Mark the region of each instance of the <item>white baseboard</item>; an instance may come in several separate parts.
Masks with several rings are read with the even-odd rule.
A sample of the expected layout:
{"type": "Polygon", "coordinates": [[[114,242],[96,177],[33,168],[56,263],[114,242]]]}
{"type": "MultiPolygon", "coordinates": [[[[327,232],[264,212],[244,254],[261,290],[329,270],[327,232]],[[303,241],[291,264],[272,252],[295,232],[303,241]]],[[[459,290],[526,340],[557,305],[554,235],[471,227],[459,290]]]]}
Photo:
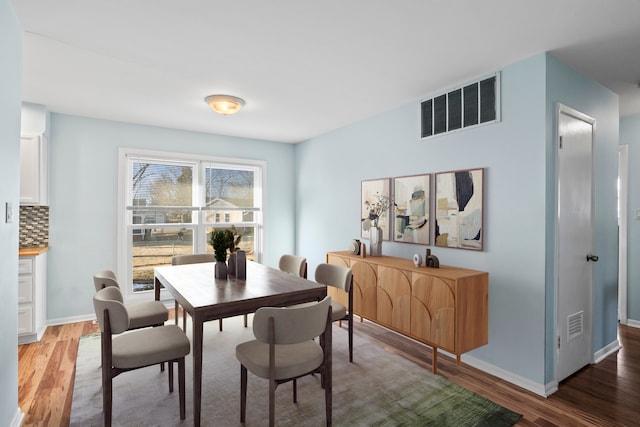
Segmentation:
{"type": "Polygon", "coordinates": [[[24,421],[25,414],[23,413],[19,407],[17,407],[16,414],[15,414],[13,419],[9,425],[9,427],[19,427],[21,426],[23,421],[24,421]]]}
{"type": "Polygon", "coordinates": [[[610,355],[613,354],[622,348],[622,347],[618,340],[616,339],[608,345],[594,353],[594,363],[596,364],[600,362],[610,355]]]}
{"type": "Polygon", "coordinates": [[[542,396],[547,397],[557,391],[557,383],[553,382],[546,385],[538,383],[488,363],[469,355],[462,355],[461,360],[465,363],[478,369],[502,379],[510,383],[542,396]]]}
{"type": "MultiPolygon", "coordinates": [[[[51,326],[60,325],[79,322],[90,321],[95,321],[96,317],[94,313],[82,315],[65,317],[61,318],[49,319],[47,321],[47,326],[51,326]]],[[[173,300],[168,301],[162,301],[167,308],[173,309],[175,305],[173,300]]]]}
{"type": "Polygon", "coordinates": [[[626,324],[628,326],[636,328],[640,328],[640,321],[631,319],[627,319],[627,321],[622,324],[626,324]]]}

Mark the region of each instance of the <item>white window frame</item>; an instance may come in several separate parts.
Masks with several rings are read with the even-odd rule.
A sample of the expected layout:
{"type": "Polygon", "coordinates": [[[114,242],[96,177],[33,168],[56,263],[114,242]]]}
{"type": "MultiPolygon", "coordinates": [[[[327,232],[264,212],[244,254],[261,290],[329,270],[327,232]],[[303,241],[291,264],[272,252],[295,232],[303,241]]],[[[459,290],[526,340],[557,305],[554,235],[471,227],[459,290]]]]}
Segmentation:
{"type": "MultiPolygon", "coordinates": [[[[131,214],[127,208],[129,187],[128,166],[130,157],[139,157],[165,162],[194,163],[194,177],[193,203],[194,207],[193,224],[187,228],[193,228],[194,248],[194,253],[205,253],[207,241],[196,231],[208,225],[204,222],[204,212],[201,208],[204,204],[203,196],[205,191],[198,191],[199,186],[204,185],[205,166],[219,166],[225,168],[252,168],[256,174],[257,188],[254,188],[254,204],[259,210],[254,221],[255,225],[255,234],[254,249],[256,262],[262,262],[264,255],[263,237],[264,233],[265,203],[266,173],[266,161],[201,155],[128,148],[120,148],[118,156],[117,227],[117,273],[122,290],[128,300],[133,301],[148,300],[150,291],[133,292],[132,281],[132,254],[131,225],[128,218],[131,214]]],[[[164,288],[161,293],[161,300],[173,299],[164,288]]],[[[160,224],[164,228],[171,228],[171,224],[160,224]]]]}

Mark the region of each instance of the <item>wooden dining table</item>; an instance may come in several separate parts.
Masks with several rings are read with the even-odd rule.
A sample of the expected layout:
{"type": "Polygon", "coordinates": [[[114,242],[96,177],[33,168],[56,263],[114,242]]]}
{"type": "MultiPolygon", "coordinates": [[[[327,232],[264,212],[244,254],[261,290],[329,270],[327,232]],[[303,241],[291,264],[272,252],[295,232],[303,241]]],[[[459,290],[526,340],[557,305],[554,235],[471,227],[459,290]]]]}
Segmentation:
{"type": "MultiPolygon", "coordinates": [[[[322,300],[327,294],[326,286],[252,261],[247,261],[246,280],[240,280],[230,275],[227,280],[215,279],[214,274],[214,263],[204,263],[157,267],[154,269],[155,277],[155,299],[160,300],[162,286],[175,298],[176,310],[179,305],[192,317],[193,393],[194,426],[200,426],[201,414],[203,327],[204,322],[255,312],[260,307],[275,307],[322,300]]],[[[179,317],[176,311],[176,325],[179,317]]]]}

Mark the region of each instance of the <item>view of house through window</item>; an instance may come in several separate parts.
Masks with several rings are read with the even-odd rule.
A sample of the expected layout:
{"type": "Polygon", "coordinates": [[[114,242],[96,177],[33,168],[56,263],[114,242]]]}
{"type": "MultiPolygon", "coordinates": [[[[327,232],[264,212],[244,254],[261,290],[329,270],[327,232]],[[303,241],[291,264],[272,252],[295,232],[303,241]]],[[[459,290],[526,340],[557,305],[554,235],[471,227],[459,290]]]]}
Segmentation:
{"type": "Polygon", "coordinates": [[[154,267],[170,264],[173,255],[213,252],[209,239],[209,233],[215,228],[231,228],[239,239],[238,248],[246,251],[248,259],[260,261],[261,255],[260,238],[262,227],[261,197],[262,165],[208,161],[192,159],[126,154],[127,169],[126,186],[127,191],[126,210],[127,269],[130,292],[151,291],[154,285],[154,267]]]}

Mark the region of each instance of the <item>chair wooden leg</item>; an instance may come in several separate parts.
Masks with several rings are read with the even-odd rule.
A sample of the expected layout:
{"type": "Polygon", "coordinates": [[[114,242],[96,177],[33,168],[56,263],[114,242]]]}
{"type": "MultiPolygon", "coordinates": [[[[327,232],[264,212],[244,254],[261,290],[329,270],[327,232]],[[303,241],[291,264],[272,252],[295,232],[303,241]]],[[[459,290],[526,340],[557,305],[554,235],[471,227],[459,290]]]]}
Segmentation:
{"type": "Polygon", "coordinates": [[[185,386],[185,359],[183,356],[178,362],[179,390],[180,412],[180,417],[183,421],[186,417],[186,409],[185,386]]]}
{"type": "Polygon", "coordinates": [[[219,319],[219,331],[222,331],[223,329],[223,320],[221,319],[219,319]]]}
{"type": "Polygon", "coordinates": [[[297,379],[293,379],[293,403],[297,403],[297,379]]]}
{"type": "Polygon", "coordinates": [[[169,391],[170,393],[173,392],[173,362],[169,361],[168,363],[167,361],[168,367],[168,371],[169,387],[169,391]]]}
{"type": "Polygon", "coordinates": [[[241,366],[241,419],[241,423],[245,423],[246,407],[247,385],[247,370],[242,364],[241,366]]]}
{"type": "Polygon", "coordinates": [[[248,316],[246,313],[244,316],[244,326],[245,328],[248,327],[248,316]]]}
{"type": "Polygon", "coordinates": [[[348,337],[349,355],[349,359],[350,363],[353,363],[353,316],[350,312],[348,322],[348,337]]]}
{"type": "Polygon", "coordinates": [[[269,379],[269,427],[275,427],[275,395],[276,383],[274,378],[269,379]]]}

